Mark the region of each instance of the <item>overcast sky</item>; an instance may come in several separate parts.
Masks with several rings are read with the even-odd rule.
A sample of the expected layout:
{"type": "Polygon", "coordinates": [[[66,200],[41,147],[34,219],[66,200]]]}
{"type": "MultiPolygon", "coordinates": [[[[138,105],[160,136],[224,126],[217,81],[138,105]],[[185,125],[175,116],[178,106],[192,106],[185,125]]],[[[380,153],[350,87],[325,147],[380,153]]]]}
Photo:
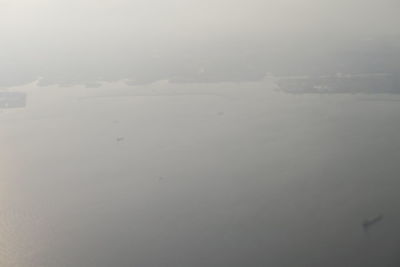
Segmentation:
{"type": "Polygon", "coordinates": [[[399,3],[394,0],[372,1],[350,0],[346,1],[316,0],[237,0],[233,1],[223,0],[137,0],[133,1],[121,0],[108,1],[104,0],[59,0],[55,1],[47,0],[20,0],[6,1],[2,0],[1,5],[1,24],[2,34],[15,35],[40,34],[36,37],[50,38],[55,36],[46,36],[46,34],[84,34],[87,39],[86,30],[90,30],[91,34],[99,35],[103,32],[116,35],[123,35],[127,33],[138,34],[137,38],[141,39],[148,35],[171,34],[177,38],[194,37],[201,35],[253,33],[258,34],[288,34],[320,32],[378,33],[390,33],[398,30],[399,19],[397,15],[399,10],[399,3]]]}

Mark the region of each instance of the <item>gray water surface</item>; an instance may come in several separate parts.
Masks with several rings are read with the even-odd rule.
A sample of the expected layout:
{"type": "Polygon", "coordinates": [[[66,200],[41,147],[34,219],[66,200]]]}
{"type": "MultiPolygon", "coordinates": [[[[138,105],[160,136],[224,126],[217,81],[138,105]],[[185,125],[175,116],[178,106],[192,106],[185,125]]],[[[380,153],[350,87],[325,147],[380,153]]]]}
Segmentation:
{"type": "Polygon", "coordinates": [[[6,110],[0,114],[2,205],[1,230],[5,238],[1,247],[3,266],[397,266],[400,236],[397,227],[400,220],[398,194],[400,166],[400,102],[383,100],[398,98],[392,95],[316,94],[294,95],[278,91],[272,81],[265,79],[258,82],[201,84],[171,84],[165,81],[150,85],[130,87],[122,84],[110,84],[94,89],[78,87],[57,88],[28,85],[18,89],[28,93],[28,104],[25,109],[6,110]],[[385,218],[365,233],[362,228],[362,221],[383,213],[385,218]]]}

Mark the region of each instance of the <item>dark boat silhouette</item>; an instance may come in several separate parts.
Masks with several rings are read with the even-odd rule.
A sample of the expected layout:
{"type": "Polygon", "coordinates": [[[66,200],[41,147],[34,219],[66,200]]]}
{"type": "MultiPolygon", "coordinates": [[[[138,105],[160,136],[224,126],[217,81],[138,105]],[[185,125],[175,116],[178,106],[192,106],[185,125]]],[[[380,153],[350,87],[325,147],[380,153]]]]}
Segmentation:
{"type": "Polygon", "coordinates": [[[371,226],[372,226],[383,220],[383,215],[381,214],[377,216],[376,217],[365,220],[362,224],[362,226],[364,230],[364,232],[367,232],[371,226]]]}

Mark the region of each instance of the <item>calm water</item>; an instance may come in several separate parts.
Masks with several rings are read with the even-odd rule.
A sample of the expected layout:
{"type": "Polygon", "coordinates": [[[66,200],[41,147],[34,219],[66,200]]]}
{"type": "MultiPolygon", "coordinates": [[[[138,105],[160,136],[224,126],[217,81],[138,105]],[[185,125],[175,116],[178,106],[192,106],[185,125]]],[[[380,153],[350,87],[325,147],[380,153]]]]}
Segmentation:
{"type": "Polygon", "coordinates": [[[227,83],[198,83],[176,84],[163,81],[141,86],[128,86],[123,83],[108,83],[98,88],[39,86],[32,84],[11,89],[27,93],[27,107],[20,109],[5,109],[0,112],[0,212],[0,262],[2,266],[46,266],[52,267],[77,266],[174,266],[398,266],[400,242],[400,200],[399,196],[400,154],[400,95],[326,94],[293,95],[278,91],[272,81],[265,79],[257,82],[227,83]],[[362,228],[362,221],[383,214],[384,218],[365,233],[362,228]]]}

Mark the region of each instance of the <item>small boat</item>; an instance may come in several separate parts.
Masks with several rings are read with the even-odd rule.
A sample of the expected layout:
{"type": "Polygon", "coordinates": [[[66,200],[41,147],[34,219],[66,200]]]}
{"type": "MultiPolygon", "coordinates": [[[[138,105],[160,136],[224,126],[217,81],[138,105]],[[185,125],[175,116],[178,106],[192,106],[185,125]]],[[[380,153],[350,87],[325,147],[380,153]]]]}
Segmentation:
{"type": "Polygon", "coordinates": [[[362,226],[365,232],[367,232],[370,227],[374,225],[383,220],[383,215],[381,214],[377,216],[376,217],[365,220],[362,224],[362,226]]]}

